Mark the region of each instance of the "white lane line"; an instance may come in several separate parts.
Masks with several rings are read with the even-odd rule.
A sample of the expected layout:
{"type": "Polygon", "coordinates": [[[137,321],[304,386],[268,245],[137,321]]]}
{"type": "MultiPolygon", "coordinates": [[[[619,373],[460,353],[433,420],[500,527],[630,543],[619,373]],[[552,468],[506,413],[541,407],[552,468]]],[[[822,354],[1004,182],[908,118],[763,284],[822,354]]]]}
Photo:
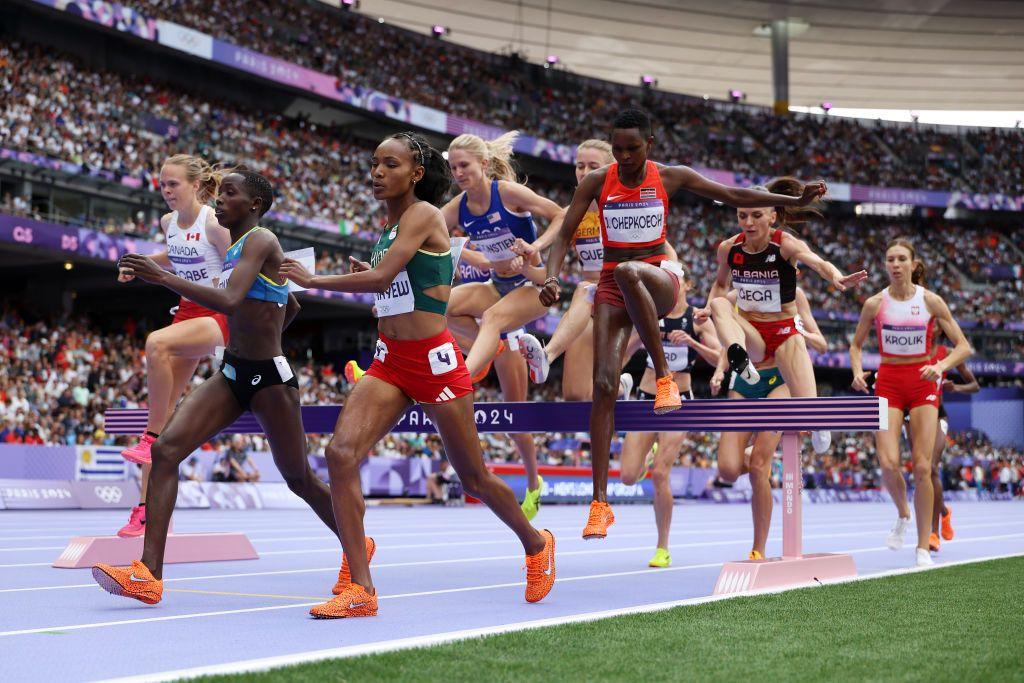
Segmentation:
{"type": "MultiPolygon", "coordinates": [[[[803,585],[716,596],[708,596],[640,605],[601,611],[580,613],[550,618],[508,623],[500,625],[403,638],[357,645],[247,660],[111,679],[105,683],[154,683],[215,675],[258,672],[297,664],[437,645],[484,636],[576,623],[588,622],[632,614],[658,612],[682,606],[690,606],[757,595],[776,594],[814,586],[803,585]]],[[[923,571],[933,571],[951,567],[1019,556],[1014,554],[969,559],[923,568],[914,567],[884,571],[828,583],[836,584],[877,579],[923,571]]]]}
{"type": "MultiPolygon", "coordinates": [[[[260,576],[272,576],[337,571],[337,565],[325,567],[233,573],[229,574],[205,575],[164,579],[165,583],[260,576]]],[[[417,566],[430,566],[456,563],[513,560],[523,558],[521,554],[481,557],[465,557],[436,560],[422,560],[373,564],[374,569],[417,566]]],[[[96,587],[95,583],[74,584],[0,589],[0,594],[65,589],[79,589],[96,587]]],[[[649,546],[635,546],[637,547],[595,549],[591,550],[559,551],[558,556],[590,555],[649,550],[649,546]]],[[[673,544],[673,548],[694,548],[736,545],[745,545],[749,542],[744,539],[693,543],[673,544]]],[[[1024,537],[1024,532],[1018,533],[968,538],[945,542],[949,544],[966,543],[1024,537]]],[[[878,535],[875,530],[845,535],[846,537],[857,536],[878,535]]],[[[821,535],[814,538],[831,538],[836,536],[830,535],[821,535]]],[[[996,523],[978,526],[1002,526],[996,523]]],[[[852,552],[850,551],[830,551],[834,552],[852,552]]]]}

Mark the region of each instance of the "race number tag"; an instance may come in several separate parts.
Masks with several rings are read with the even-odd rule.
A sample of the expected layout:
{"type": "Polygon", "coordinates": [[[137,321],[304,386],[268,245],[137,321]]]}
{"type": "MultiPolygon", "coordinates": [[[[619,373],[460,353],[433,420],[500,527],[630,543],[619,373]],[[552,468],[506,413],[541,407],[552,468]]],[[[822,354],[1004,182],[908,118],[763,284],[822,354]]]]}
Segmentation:
{"type": "Polygon", "coordinates": [[[675,372],[681,372],[686,370],[688,364],[689,346],[687,345],[678,346],[670,345],[665,345],[664,348],[665,357],[670,371],[675,372]]]}
{"type": "Polygon", "coordinates": [[[432,349],[428,353],[428,358],[430,365],[432,374],[437,375],[445,374],[454,370],[458,367],[458,360],[454,346],[450,341],[432,349]]]}
{"type": "Polygon", "coordinates": [[[502,261],[514,258],[516,254],[510,250],[515,241],[515,237],[507,227],[501,227],[491,231],[483,231],[474,236],[472,241],[479,251],[485,255],[491,262],[502,261]]]}
{"type": "Polygon", "coordinates": [[[387,290],[381,293],[374,293],[375,306],[378,318],[413,312],[415,305],[415,301],[410,280],[407,271],[403,269],[395,278],[387,290]]]}
{"type": "MultiPolygon", "coordinates": [[[[312,247],[285,252],[284,257],[297,261],[306,270],[310,273],[315,275],[315,253],[312,247]]],[[[307,289],[292,282],[288,281],[288,289],[291,293],[303,291],[307,289]]]]}
{"type": "Polygon", "coordinates": [[[782,308],[781,299],[781,291],[780,280],[773,278],[743,278],[733,275],[733,286],[737,291],[737,305],[741,310],[751,312],[781,312],[782,308]]]}
{"type": "Polygon", "coordinates": [[[375,351],[374,355],[374,359],[384,364],[386,356],[388,352],[388,349],[385,343],[379,339],[378,339],[376,343],[375,351]]]}
{"type": "Polygon", "coordinates": [[[630,243],[644,243],[659,240],[664,229],[665,207],[659,199],[646,201],[606,202],[602,209],[602,213],[608,238],[612,241],[630,243]]]}

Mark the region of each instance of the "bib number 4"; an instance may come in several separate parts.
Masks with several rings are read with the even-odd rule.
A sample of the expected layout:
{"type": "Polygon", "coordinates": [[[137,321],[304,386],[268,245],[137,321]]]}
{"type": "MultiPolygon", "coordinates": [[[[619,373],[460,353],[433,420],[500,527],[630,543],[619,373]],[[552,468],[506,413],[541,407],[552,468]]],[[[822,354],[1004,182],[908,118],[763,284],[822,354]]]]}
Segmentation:
{"type": "Polygon", "coordinates": [[[437,375],[445,374],[454,370],[458,367],[458,361],[457,352],[450,341],[428,351],[428,358],[432,374],[437,375]]]}

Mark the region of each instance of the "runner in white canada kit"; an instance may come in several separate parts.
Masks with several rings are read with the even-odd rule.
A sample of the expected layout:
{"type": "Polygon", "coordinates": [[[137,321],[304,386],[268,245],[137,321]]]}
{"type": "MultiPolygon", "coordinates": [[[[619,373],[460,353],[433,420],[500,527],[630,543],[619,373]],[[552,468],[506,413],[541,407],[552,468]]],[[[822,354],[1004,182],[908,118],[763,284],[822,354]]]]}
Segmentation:
{"type": "MultiPolygon", "coordinates": [[[[146,339],[147,388],[148,417],[146,429],[137,443],[121,451],[124,459],[142,465],[140,504],[132,509],[129,522],[118,533],[122,537],[141,536],[145,531],[145,508],[151,459],[150,448],[164,427],[195,371],[200,359],[214,353],[215,348],[228,342],[228,328],[225,316],[182,297],[173,313],[172,324],[152,333],[146,339]]],[[[220,274],[224,256],[231,240],[228,230],[220,226],[207,203],[215,196],[219,182],[224,175],[196,156],[175,155],[166,160],[160,171],[161,193],[171,211],[162,217],[161,224],[166,236],[167,251],[151,256],[160,266],[174,271],[180,278],[205,286],[214,286],[220,274]]],[[[134,278],[120,272],[119,281],[126,282],[134,278]]]]}

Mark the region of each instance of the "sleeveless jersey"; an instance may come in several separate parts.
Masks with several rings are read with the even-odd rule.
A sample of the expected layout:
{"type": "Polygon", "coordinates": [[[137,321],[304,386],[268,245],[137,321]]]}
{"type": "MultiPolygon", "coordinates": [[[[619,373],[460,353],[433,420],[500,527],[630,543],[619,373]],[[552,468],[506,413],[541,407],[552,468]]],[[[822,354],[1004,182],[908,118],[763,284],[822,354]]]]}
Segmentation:
{"type": "Polygon", "coordinates": [[[882,293],[882,302],[875,319],[875,323],[879,349],[883,358],[909,358],[929,355],[932,351],[934,327],[934,321],[925,304],[925,288],[915,284],[915,291],[912,297],[905,301],[897,301],[890,296],[888,286],[882,293]]]}
{"type": "MultiPolygon", "coordinates": [[[[537,237],[535,225],[530,212],[518,213],[507,210],[504,206],[500,197],[498,180],[492,180],[490,203],[485,215],[475,215],[468,209],[468,197],[464,192],[459,205],[459,224],[476,249],[485,255],[492,262],[513,259],[516,255],[511,249],[517,237],[532,243],[537,237]]],[[[491,278],[497,282],[506,283],[516,283],[524,281],[525,277],[521,275],[510,278],[500,278],[492,269],[491,278]]]]}
{"type": "MultiPolygon", "coordinates": [[[[374,294],[375,304],[378,318],[408,313],[418,310],[445,315],[448,301],[443,301],[426,294],[424,290],[441,285],[451,286],[454,275],[453,255],[451,249],[440,254],[419,249],[413,255],[406,265],[396,276],[386,291],[374,294]]],[[[370,262],[374,268],[378,265],[398,235],[399,224],[390,228],[386,226],[371,254],[370,262]]]]}
{"type": "Polygon", "coordinates": [[[638,187],[626,187],[620,182],[617,162],[609,165],[598,203],[601,227],[602,244],[606,247],[634,249],[664,244],[666,236],[669,199],[662,184],[658,167],[653,161],[647,161],[645,178],[638,187]]]}
{"type": "Polygon", "coordinates": [[[586,272],[600,271],[603,265],[604,253],[601,236],[601,222],[598,212],[587,212],[584,218],[580,223],[574,237],[574,244],[578,255],[582,270],[586,272]]]}
{"type": "Polygon", "coordinates": [[[178,223],[178,211],[172,212],[166,231],[167,254],[176,274],[183,279],[205,286],[214,287],[213,280],[222,274],[222,258],[216,248],[209,240],[206,233],[206,222],[210,207],[203,205],[200,210],[195,221],[187,228],[181,228],[178,223]]]}
{"type": "MultiPolygon", "coordinates": [[[[674,344],[669,338],[671,332],[678,330],[686,332],[691,338],[696,338],[693,316],[692,307],[688,306],[685,312],[679,317],[666,317],[659,320],[660,333],[666,360],[671,372],[680,372],[691,373],[696,360],[697,353],[687,344],[674,344]]],[[[647,367],[653,369],[655,364],[648,353],[647,358],[647,367]]]]}
{"type": "Polygon", "coordinates": [[[785,259],[780,251],[784,233],[779,229],[774,229],[771,234],[768,245],[761,251],[753,254],[747,252],[742,249],[745,239],[745,232],[738,235],[728,254],[728,263],[731,269],[733,287],[737,292],[737,304],[740,310],[751,312],[782,312],[782,306],[795,300],[797,269],[785,259]]]}
{"type": "MultiPolygon", "coordinates": [[[[246,298],[265,301],[282,305],[288,302],[288,281],[279,284],[259,272],[246,294],[246,298]]],[[[218,286],[222,288],[227,287],[234,269],[241,259],[243,247],[249,236],[257,230],[267,230],[257,225],[245,234],[229,247],[226,253],[218,286]]]]}

